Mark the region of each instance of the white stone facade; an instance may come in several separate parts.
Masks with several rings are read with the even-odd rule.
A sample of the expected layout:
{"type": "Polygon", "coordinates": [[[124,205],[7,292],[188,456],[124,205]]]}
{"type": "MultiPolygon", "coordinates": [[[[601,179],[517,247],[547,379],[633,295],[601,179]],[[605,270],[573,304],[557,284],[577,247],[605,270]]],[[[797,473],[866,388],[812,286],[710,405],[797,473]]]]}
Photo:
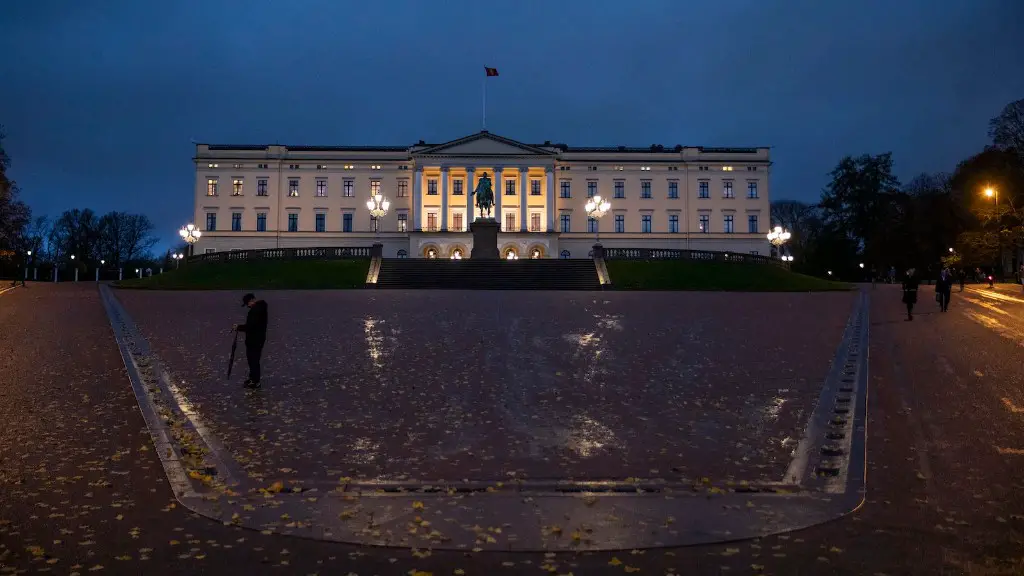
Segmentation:
{"type": "Polygon", "coordinates": [[[384,257],[449,257],[456,251],[467,258],[473,246],[468,224],[475,211],[470,193],[485,172],[492,181],[495,197],[494,215],[502,224],[498,248],[523,256],[585,258],[595,241],[595,231],[583,207],[593,193],[611,202],[611,210],[597,221],[601,243],[607,247],[696,249],[768,254],[770,149],[766,148],[648,147],[579,148],[556,144],[529,145],[482,132],[441,145],[421,143],[409,147],[241,145],[196,145],[195,224],[204,232],[195,252],[283,247],[369,246],[376,240],[384,245],[384,257]],[[376,234],[365,201],[378,190],[391,202],[376,234]]]}

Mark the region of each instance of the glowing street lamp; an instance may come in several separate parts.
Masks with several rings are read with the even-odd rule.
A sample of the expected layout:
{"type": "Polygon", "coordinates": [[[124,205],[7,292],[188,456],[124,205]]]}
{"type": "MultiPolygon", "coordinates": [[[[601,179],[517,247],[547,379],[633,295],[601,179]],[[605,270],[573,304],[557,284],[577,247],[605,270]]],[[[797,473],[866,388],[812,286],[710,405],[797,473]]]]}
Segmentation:
{"type": "Polygon", "coordinates": [[[599,220],[610,210],[611,206],[609,201],[602,199],[600,195],[595,195],[587,201],[584,207],[588,217],[594,219],[595,223],[595,244],[599,244],[599,220]]]}
{"type": "Polygon", "coordinates": [[[366,203],[374,222],[374,229],[375,237],[379,232],[379,220],[388,214],[390,203],[382,194],[378,193],[372,196],[366,203]]]}
{"type": "Polygon", "coordinates": [[[180,261],[183,257],[183,255],[179,253],[175,253],[171,255],[171,258],[175,260],[175,264],[176,270],[180,265],[180,261]]]}
{"type": "Polygon", "coordinates": [[[780,256],[782,253],[782,246],[791,238],[791,233],[785,230],[780,226],[775,226],[773,230],[767,234],[767,238],[780,256]]]}
{"type": "Polygon", "coordinates": [[[194,245],[201,237],[201,232],[194,224],[190,223],[184,226],[179,230],[179,234],[184,241],[189,245],[189,256],[194,255],[194,245]]]}

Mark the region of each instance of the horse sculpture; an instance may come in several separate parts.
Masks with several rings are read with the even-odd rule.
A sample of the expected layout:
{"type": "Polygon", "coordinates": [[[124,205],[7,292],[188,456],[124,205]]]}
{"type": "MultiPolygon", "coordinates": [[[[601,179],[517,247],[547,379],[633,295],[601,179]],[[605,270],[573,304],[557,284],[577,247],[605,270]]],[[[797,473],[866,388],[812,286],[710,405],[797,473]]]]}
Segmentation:
{"type": "Polygon", "coordinates": [[[475,204],[479,211],[480,218],[484,218],[485,212],[487,218],[491,218],[491,209],[494,204],[494,195],[491,184],[491,181],[486,172],[481,175],[475,190],[470,194],[475,195],[475,204]]]}

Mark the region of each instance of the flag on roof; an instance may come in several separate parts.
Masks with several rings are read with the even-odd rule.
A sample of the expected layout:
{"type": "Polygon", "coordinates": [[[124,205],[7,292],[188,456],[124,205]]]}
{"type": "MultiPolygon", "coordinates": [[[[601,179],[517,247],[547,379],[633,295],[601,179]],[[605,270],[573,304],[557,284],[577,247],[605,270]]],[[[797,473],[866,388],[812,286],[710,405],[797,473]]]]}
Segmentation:
{"type": "Polygon", "coordinates": [[[485,72],[487,77],[491,77],[493,76],[495,77],[499,76],[498,69],[494,68],[485,67],[485,72]]]}

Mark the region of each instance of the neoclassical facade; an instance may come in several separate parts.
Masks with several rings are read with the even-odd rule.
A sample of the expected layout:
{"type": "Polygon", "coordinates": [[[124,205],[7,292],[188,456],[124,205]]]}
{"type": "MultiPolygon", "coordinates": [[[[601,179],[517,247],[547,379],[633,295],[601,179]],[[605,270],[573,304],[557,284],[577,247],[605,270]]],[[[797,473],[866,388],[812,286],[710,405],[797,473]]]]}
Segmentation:
{"type": "Polygon", "coordinates": [[[495,203],[492,214],[501,224],[499,247],[504,256],[585,258],[599,233],[605,247],[660,247],[768,254],[770,149],[766,148],[651,147],[572,147],[561,144],[524,144],[485,131],[442,144],[419,143],[412,146],[360,146],[196,145],[195,223],[203,232],[195,252],[287,247],[384,245],[384,257],[468,257],[473,246],[468,224],[477,216],[471,193],[485,174],[492,181],[495,203]],[[378,192],[391,201],[388,213],[377,222],[377,232],[366,202],[378,192]],[[611,209],[598,221],[588,217],[584,205],[594,194],[611,201],[611,209]]]}

